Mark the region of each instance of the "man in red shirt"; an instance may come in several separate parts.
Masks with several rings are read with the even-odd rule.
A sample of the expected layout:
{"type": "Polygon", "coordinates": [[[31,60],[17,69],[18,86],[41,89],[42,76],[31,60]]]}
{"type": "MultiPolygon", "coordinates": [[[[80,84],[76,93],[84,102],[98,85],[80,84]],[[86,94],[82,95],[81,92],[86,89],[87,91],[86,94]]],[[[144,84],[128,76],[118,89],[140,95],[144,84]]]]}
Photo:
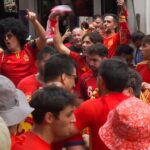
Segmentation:
{"type": "Polygon", "coordinates": [[[125,7],[124,0],[118,0],[118,7],[122,9],[121,10],[119,14],[119,32],[116,32],[116,31],[118,24],[118,17],[114,14],[108,14],[104,15],[103,32],[104,44],[108,49],[108,57],[110,58],[114,56],[116,52],[116,48],[117,48],[119,44],[128,44],[130,37],[130,33],[128,28],[127,19],[127,12],[125,7]]]}
{"type": "Polygon", "coordinates": [[[70,50],[75,52],[80,53],[82,52],[82,42],[83,30],[79,27],[77,27],[73,29],[71,35],[71,40],[69,41],[70,42],[65,44],[70,50]]]}
{"type": "Polygon", "coordinates": [[[74,59],[77,64],[77,72],[78,76],[82,75],[84,73],[89,70],[88,66],[86,62],[86,49],[93,44],[99,42],[103,42],[103,40],[99,33],[95,32],[88,33],[83,36],[82,41],[82,53],[80,54],[72,51],[63,44],[61,36],[59,31],[58,24],[57,24],[55,28],[54,44],[56,49],[61,53],[68,55],[72,58],[74,59]]]}
{"type": "Polygon", "coordinates": [[[97,95],[98,97],[98,88],[97,83],[98,69],[100,66],[101,61],[106,58],[107,58],[108,53],[108,49],[102,44],[101,43],[97,43],[91,46],[87,49],[87,62],[91,70],[87,71],[86,73],[82,74],[77,85],[77,92],[79,93],[79,97],[83,98],[85,100],[92,98],[96,98],[97,95]],[[95,96],[94,94],[95,91],[95,96]]]}
{"type": "Polygon", "coordinates": [[[62,88],[54,86],[47,86],[42,89],[38,90],[33,96],[30,105],[35,109],[32,114],[33,116],[34,123],[35,123],[33,128],[32,131],[25,133],[20,136],[18,140],[15,144],[12,150],[51,150],[51,145],[50,145],[53,141],[55,137],[59,137],[66,136],[69,134],[70,129],[73,122],[74,118],[73,112],[75,107],[75,101],[76,97],[67,91],[62,88]]]}
{"type": "Polygon", "coordinates": [[[39,37],[34,40],[29,41],[27,40],[28,36],[28,32],[26,28],[20,20],[12,18],[6,18],[0,21],[0,27],[1,25],[0,32],[0,39],[1,43],[0,44],[4,50],[4,51],[0,53],[0,72],[7,77],[13,81],[16,86],[18,86],[17,85],[21,79],[25,78],[25,77],[37,72],[36,65],[35,66],[36,56],[37,52],[44,47],[46,43],[45,32],[44,28],[42,26],[37,19],[36,14],[27,10],[27,14],[26,16],[28,20],[32,23],[35,29],[39,35],[39,37]]]}
{"type": "MultiPolygon", "coordinates": [[[[38,73],[34,74],[31,75],[26,77],[20,81],[17,87],[24,92],[27,98],[27,99],[29,103],[32,97],[33,93],[41,87],[42,87],[44,83],[43,82],[43,71],[45,62],[55,53],[55,50],[51,47],[47,46],[39,52],[37,56],[36,64],[38,69],[38,73]]],[[[32,115],[30,115],[23,121],[25,122],[21,122],[18,126],[17,130],[17,134],[21,134],[30,130],[31,130],[32,126],[33,126],[33,122],[32,115]]]]}
{"type": "MultiPolygon", "coordinates": [[[[62,87],[68,90],[69,91],[74,92],[73,89],[75,86],[75,80],[77,77],[76,69],[76,65],[74,61],[68,56],[64,54],[59,54],[52,56],[45,64],[44,71],[43,76],[44,74],[44,78],[45,86],[52,85],[59,86],[57,87],[62,87]]],[[[68,150],[83,150],[84,148],[84,142],[81,136],[80,135],[72,138],[59,143],[56,143],[52,144],[52,149],[55,150],[61,150],[63,146],[64,147],[68,150]]],[[[78,101],[75,102],[79,103],[78,101]]]]}
{"type": "Polygon", "coordinates": [[[107,114],[108,114],[110,110],[114,109],[119,103],[128,98],[128,96],[124,95],[122,92],[126,86],[126,84],[128,80],[128,68],[127,64],[122,61],[123,60],[115,59],[116,58],[108,60],[103,60],[99,69],[98,78],[98,87],[101,87],[100,94],[104,96],[94,100],[89,100],[82,103],[75,111],[76,122],[72,128],[70,135],[74,135],[79,133],[81,131],[86,127],[89,127],[91,130],[91,137],[92,149],[95,150],[100,150],[100,149],[104,150],[108,150],[108,149],[100,139],[98,135],[98,131],[100,127],[104,124],[107,118],[107,114]]]}
{"type": "Polygon", "coordinates": [[[40,51],[39,52],[37,55],[36,66],[37,64],[38,73],[30,75],[31,76],[28,76],[21,80],[17,86],[18,88],[24,92],[28,100],[29,101],[30,101],[33,93],[43,85],[43,71],[45,63],[54,53],[55,55],[55,49],[54,49],[51,47],[47,46],[45,47],[40,51]]]}
{"type": "Polygon", "coordinates": [[[148,35],[144,37],[142,41],[141,52],[143,56],[144,60],[145,61],[143,61],[138,64],[137,65],[136,69],[140,74],[144,82],[146,82],[150,84],[150,35],[148,35]]]}
{"type": "Polygon", "coordinates": [[[136,70],[138,71],[142,78],[144,82],[142,84],[142,91],[143,93],[141,94],[141,98],[148,103],[150,102],[150,35],[147,35],[143,38],[141,48],[141,53],[143,56],[144,61],[141,62],[137,64],[136,70]]]}

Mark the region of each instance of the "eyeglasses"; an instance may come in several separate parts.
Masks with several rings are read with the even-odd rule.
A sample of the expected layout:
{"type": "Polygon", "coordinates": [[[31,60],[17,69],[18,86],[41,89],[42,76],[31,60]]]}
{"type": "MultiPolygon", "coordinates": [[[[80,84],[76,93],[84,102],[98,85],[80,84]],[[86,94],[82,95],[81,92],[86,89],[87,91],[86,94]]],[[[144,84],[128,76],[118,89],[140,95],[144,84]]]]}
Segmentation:
{"type": "Polygon", "coordinates": [[[9,32],[5,34],[3,39],[6,40],[7,39],[11,39],[14,35],[10,32],[9,32]]]}
{"type": "Polygon", "coordinates": [[[76,84],[78,81],[78,76],[73,74],[66,73],[67,75],[73,77],[75,81],[76,84]]]}

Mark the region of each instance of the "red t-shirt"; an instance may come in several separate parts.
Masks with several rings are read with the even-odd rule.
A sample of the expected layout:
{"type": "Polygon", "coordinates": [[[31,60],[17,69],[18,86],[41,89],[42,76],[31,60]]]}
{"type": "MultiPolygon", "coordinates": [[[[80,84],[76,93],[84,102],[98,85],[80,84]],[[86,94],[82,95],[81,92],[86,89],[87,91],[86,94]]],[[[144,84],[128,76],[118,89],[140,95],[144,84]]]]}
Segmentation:
{"type": "Polygon", "coordinates": [[[28,100],[30,100],[34,92],[41,87],[42,87],[42,85],[36,78],[36,74],[34,74],[29,76],[28,76],[21,80],[17,86],[18,89],[22,90],[25,94],[28,100]]]}
{"type": "Polygon", "coordinates": [[[107,116],[110,110],[114,109],[118,104],[129,97],[121,93],[110,93],[110,94],[103,96],[100,98],[93,100],[89,100],[84,102],[76,109],[75,114],[76,120],[75,125],[81,132],[85,127],[89,127],[91,130],[92,149],[95,150],[109,150],[101,140],[98,135],[98,131],[101,126],[106,122],[107,116]]]}
{"type": "MultiPolygon", "coordinates": [[[[32,97],[33,93],[41,87],[42,87],[42,84],[39,82],[38,81],[36,78],[36,74],[34,74],[29,76],[28,76],[21,80],[18,85],[17,88],[21,90],[25,93],[26,96],[28,101],[30,101],[32,97]]],[[[32,115],[29,115],[24,121],[19,124],[17,130],[17,134],[21,134],[30,130],[31,130],[32,126],[33,126],[33,122],[32,115]]]]}
{"type": "Polygon", "coordinates": [[[144,82],[150,83],[150,67],[148,65],[148,61],[143,61],[138,64],[137,65],[136,70],[138,71],[142,78],[144,82]]]}
{"type": "Polygon", "coordinates": [[[108,58],[110,58],[114,56],[116,52],[116,49],[120,43],[120,38],[119,33],[114,33],[113,35],[107,38],[104,37],[104,44],[108,49],[108,58]]]}
{"type": "Polygon", "coordinates": [[[11,135],[11,150],[13,148],[17,140],[19,139],[18,136],[15,135],[11,133],[10,137],[11,135]]]}
{"type": "Polygon", "coordinates": [[[76,87],[77,91],[78,95],[79,93],[79,97],[84,99],[85,100],[92,98],[93,94],[93,90],[94,92],[97,88],[98,90],[97,84],[97,80],[96,75],[95,77],[92,70],[90,70],[86,72],[87,73],[82,74],[77,84],[77,89],[76,87]]]}
{"type": "Polygon", "coordinates": [[[84,73],[88,71],[89,69],[88,65],[87,65],[85,57],[84,57],[81,55],[75,52],[71,51],[70,50],[70,55],[69,56],[73,59],[74,59],[77,64],[77,72],[78,76],[80,76],[84,73]]]}
{"type": "Polygon", "coordinates": [[[124,9],[122,13],[120,14],[119,19],[119,32],[115,33],[111,36],[107,38],[108,37],[104,37],[104,44],[108,49],[108,56],[109,58],[113,57],[116,53],[116,49],[119,45],[120,44],[128,44],[131,38],[131,37],[127,21],[128,14],[127,10],[124,9]]]}
{"type": "Polygon", "coordinates": [[[74,136],[70,138],[64,140],[64,141],[53,143],[51,145],[51,149],[54,150],[62,150],[63,147],[67,149],[68,148],[76,146],[80,146],[85,145],[85,144],[81,135],[80,134],[75,136],[74,136]]]}
{"type": "Polygon", "coordinates": [[[25,133],[19,136],[18,140],[17,140],[12,149],[13,150],[51,150],[51,145],[47,143],[37,135],[35,133],[31,132],[26,132],[28,133],[25,133]]]}
{"type": "Polygon", "coordinates": [[[8,53],[4,52],[0,53],[0,66],[1,74],[7,77],[13,81],[16,86],[18,86],[17,85],[21,79],[25,78],[25,77],[35,73],[37,72],[36,64],[35,66],[36,55],[39,50],[37,48],[33,48],[28,44],[26,44],[24,48],[17,53],[8,53]]]}

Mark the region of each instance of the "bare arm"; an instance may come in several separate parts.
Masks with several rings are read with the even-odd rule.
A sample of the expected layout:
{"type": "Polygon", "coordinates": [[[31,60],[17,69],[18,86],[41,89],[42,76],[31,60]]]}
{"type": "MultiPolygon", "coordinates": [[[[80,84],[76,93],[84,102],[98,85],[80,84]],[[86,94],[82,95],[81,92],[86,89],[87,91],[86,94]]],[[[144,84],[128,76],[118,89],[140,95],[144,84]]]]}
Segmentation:
{"type": "Polygon", "coordinates": [[[58,52],[68,55],[70,54],[70,49],[66,47],[63,43],[63,40],[60,34],[58,22],[55,27],[55,29],[54,34],[55,32],[54,41],[54,45],[56,49],[57,51],[58,49],[58,52]]]}
{"type": "Polygon", "coordinates": [[[118,5],[121,9],[119,13],[119,25],[120,39],[120,44],[128,44],[130,41],[131,37],[128,25],[127,19],[128,15],[125,3],[124,4],[124,0],[118,0],[118,5]]]}
{"type": "Polygon", "coordinates": [[[62,37],[62,41],[63,41],[71,35],[71,32],[69,30],[68,28],[62,37]]]}
{"type": "Polygon", "coordinates": [[[27,15],[26,16],[28,20],[32,23],[39,37],[36,39],[35,40],[36,45],[39,50],[45,47],[46,41],[45,33],[45,29],[43,27],[39,22],[37,19],[37,17],[35,13],[28,10],[27,11],[27,15]]]}

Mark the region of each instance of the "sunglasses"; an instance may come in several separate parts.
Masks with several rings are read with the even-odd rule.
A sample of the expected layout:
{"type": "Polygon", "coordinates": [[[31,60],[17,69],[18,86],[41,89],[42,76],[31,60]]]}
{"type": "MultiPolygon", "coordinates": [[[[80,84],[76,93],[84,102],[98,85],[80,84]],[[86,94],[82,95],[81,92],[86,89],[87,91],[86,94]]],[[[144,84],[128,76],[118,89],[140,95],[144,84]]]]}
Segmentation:
{"type": "Polygon", "coordinates": [[[3,38],[4,40],[9,39],[11,39],[14,35],[11,33],[6,33],[3,38]]]}
{"type": "Polygon", "coordinates": [[[75,83],[77,83],[79,78],[77,75],[67,73],[67,75],[73,77],[75,81],[75,83]]]}

